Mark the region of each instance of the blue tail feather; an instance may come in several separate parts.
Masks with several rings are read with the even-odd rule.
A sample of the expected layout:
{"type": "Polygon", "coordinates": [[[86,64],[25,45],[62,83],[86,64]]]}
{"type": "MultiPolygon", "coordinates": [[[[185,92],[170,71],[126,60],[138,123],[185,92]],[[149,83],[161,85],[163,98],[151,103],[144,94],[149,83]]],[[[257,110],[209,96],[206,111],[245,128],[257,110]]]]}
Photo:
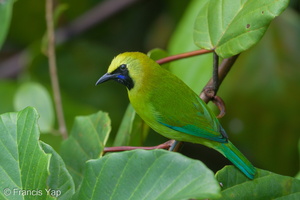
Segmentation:
{"type": "Polygon", "coordinates": [[[227,158],[239,169],[250,179],[253,179],[255,175],[256,171],[255,167],[254,167],[246,157],[229,141],[227,142],[229,143],[222,143],[221,146],[221,153],[227,158]]]}

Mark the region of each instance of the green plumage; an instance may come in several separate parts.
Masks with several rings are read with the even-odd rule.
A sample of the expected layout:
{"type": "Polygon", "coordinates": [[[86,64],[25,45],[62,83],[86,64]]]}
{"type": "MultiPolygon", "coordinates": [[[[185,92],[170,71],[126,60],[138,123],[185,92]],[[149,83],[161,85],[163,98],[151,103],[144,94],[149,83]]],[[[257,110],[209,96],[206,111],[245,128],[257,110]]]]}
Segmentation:
{"type": "Polygon", "coordinates": [[[97,84],[113,79],[127,86],[129,99],[133,107],[143,120],[153,129],[157,132],[168,138],[182,141],[202,144],[218,151],[226,157],[245,174],[248,178],[253,179],[256,171],[253,166],[231,142],[227,140],[227,135],[212,111],[207,106],[205,102],[182,81],[174,75],[160,66],[154,61],[144,54],[136,52],[129,52],[118,55],[112,62],[106,74],[100,78],[97,84]]]}

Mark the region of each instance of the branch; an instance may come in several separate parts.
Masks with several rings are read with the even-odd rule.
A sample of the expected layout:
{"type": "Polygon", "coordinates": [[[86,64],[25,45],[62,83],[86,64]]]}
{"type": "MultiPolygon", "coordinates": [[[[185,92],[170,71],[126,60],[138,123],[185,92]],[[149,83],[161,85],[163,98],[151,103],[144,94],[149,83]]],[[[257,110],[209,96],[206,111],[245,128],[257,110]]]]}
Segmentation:
{"type": "Polygon", "coordinates": [[[173,147],[175,143],[176,145],[178,142],[174,140],[168,140],[168,141],[162,144],[156,146],[148,147],[132,146],[123,146],[109,147],[105,147],[104,150],[104,154],[108,152],[116,152],[132,150],[139,149],[149,150],[158,149],[168,149],[173,147]]]}
{"type": "MultiPolygon", "coordinates": [[[[221,64],[218,68],[218,86],[216,87],[219,87],[228,73],[235,62],[239,55],[235,55],[235,56],[228,58],[224,59],[221,64]]],[[[203,101],[207,103],[211,100],[211,96],[206,94],[210,91],[213,90],[214,86],[213,79],[211,78],[206,85],[200,95],[200,97],[203,101]]],[[[214,97],[216,94],[215,92],[214,97]]],[[[214,94],[214,91],[213,92],[214,94]]]]}
{"type": "Polygon", "coordinates": [[[213,50],[200,49],[201,50],[197,50],[189,52],[179,54],[171,56],[166,57],[158,60],[156,61],[158,64],[162,64],[173,61],[180,59],[186,58],[198,55],[209,53],[213,52],[213,50]]]}
{"type": "Polygon", "coordinates": [[[60,133],[65,140],[68,136],[66,127],[64,117],[61,99],[60,92],[59,83],[57,75],[56,59],[55,50],[55,37],[54,33],[53,14],[53,0],[46,0],[46,18],[47,26],[48,46],[47,51],[49,66],[50,75],[53,92],[56,111],[59,127],[60,133]]]}
{"type": "Polygon", "coordinates": [[[216,94],[218,90],[219,86],[218,68],[219,66],[219,57],[214,50],[213,55],[213,72],[212,76],[213,86],[212,84],[215,95],[216,94]]]}

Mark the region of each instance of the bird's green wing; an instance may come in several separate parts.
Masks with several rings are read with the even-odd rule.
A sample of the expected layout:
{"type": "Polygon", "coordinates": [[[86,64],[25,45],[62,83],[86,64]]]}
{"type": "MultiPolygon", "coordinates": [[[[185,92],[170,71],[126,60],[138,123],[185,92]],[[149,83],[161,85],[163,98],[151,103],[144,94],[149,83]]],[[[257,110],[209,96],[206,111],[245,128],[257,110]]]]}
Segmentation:
{"type": "MultiPolygon", "coordinates": [[[[209,109],[205,103],[195,94],[191,100],[191,94],[188,99],[184,96],[180,96],[180,91],[176,98],[168,101],[165,99],[161,99],[158,96],[153,106],[156,112],[156,120],[161,124],[176,131],[199,137],[205,138],[213,141],[222,142],[220,143],[227,142],[227,136],[225,132],[214,115],[209,109]],[[164,109],[158,109],[162,107],[164,109]],[[181,106],[184,105],[184,107],[181,106]]],[[[162,98],[166,96],[163,94],[162,98]]]]}
{"type": "Polygon", "coordinates": [[[148,80],[144,79],[145,83],[143,90],[141,89],[139,94],[143,94],[143,98],[147,98],[147,106],[151,107],[152,112],[150,115],[154,116],[154,120],[164,126],[182,133],[195,136],[208,139],[214,141],[223,142],[227,142],[226,135],[214,113],[209,109],[204,101],[181,80],[166,70],[158,66],[155,70],[151,71],[151,76],[148,80]],[[148,90],[148,93],[144,92],[148,90]]]}

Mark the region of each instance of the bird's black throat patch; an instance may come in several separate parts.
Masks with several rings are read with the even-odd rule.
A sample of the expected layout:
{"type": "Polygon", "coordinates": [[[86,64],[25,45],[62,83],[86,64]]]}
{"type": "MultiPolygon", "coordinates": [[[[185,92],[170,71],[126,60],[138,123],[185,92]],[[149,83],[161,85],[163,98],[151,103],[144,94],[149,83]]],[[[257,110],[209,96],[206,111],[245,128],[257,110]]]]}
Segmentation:
{"type": "Polygon", "coordinates": [[[116,70],[115,70],[110,74],[114,74],[114,79],[112,79],[124,85],[130,90],[134,87],[134,83],[132,79],[129,75],[129,73],[128,69],[125,64],[120,65],[116,70]]]}

